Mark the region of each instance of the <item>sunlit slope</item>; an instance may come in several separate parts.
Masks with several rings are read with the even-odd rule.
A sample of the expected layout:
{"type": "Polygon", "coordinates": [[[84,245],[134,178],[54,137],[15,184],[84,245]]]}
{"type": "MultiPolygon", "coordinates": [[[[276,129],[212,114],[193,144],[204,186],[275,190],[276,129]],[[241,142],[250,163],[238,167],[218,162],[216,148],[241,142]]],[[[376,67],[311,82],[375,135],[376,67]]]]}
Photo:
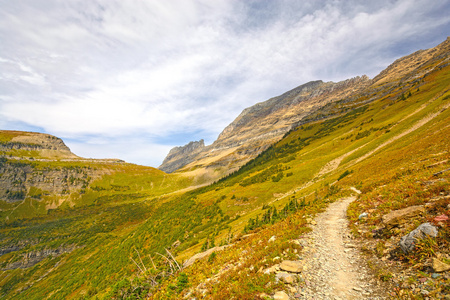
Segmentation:
{"type": "MultiPolygon", "coordinates": [[[[154,298],[173,299],[181,298],[186,290],[176,288],[178,275],[170,276],[170,265],[160,254],[168,256],[164,249],[170,249],[180,262],[205,249],[234,241],[235,245],[220,254],[216,262],[197,264],[185,270],[192,286],[196,286],[227,262],[222,258],[238,255],[240,247],[248,246],[246,256],[255,266],[253,271],[242,265],[239,273],[220,282],[219,288],[210,287],[211,296],[222,297],[252,298],[261,291],[270,292],[273,287],[267,285],[270,277],[255,273],[264,256],[270,260],[287,246],[288,233],[298,234],[304,230],[304,220],[340,195],[348,194],[352,185],[363,191],[362,200],[372,199],[380,187],[394,201],[373,215],[374,222],[391,209],[425,201],[436,194],[448,192],[448,173],[442,173],[440,178],[447,180],[437,188],[421,194],[417,181],[424,181],[437,172],[448,169],[450,125],[449,101],[450,66],[443,64],[445,56],[426,67],[433,70],[425,76],[414,78],[407,75],[393,84],[389,82],[375,86],[359,97],[337,101],[322,111],[320,117],[312,116],[308,121],[286,134],[284,138],[234,173],[212,185],[183,193],[175,192],[192,184],[192,179],[162,173],[153,169],[125,164],[91,166],[108,171],[89,183],[82,194],[74,194],[55,209],[40,210],[31,218],[24,218],[25,212],[2,224],[1,233],[1,248],[18,247],[0,257],[0,266],[3,270],[0,276],[1,294],[5,299],[16,298],[21,299],[110,298],[114,295],[125,295],[132,290],[142,296],[152,294],[154,298]],[[43,259],[31,266],[19,268],[38,252],[43,259]],[[275,244],[267,244],[268,236],[278,230],[283,230],[275,244]],[[256,233],[247,241],[239,242],[236,238],[244,233],[256,233]],[[264,218],[270,208],[277,208],[277,217],[264,218]],[[152,287],[151,272],[157,273],[158,285],[152,287]],[[295,199],[297,215],[288,206],[295,199]],[[140,272],[143,265],[148,267],[147,274],[140,272]],[[289,215],[296,219],[288,222],[289,215]]],[[[3,202],[2,219],[23,207],[35,210],[42,203],[54,203],[50,195],[35,199],[28,193],[22,202],[3,202]]],[[[360,208],[356,205],[350,212],[352,219],[358,213],[360,208]]],[[[68,162],[59,161],[50,163],[54,169],[68,162]]]]}
{"type": "MultiPolygon", "coordinates": [[[[327,121],[319,121],[306,124],[290,132],[285,138],[235,173],[197,195],[196,201],[217,205],[231,217],[229,232],[218,233],[214,238],[216,245],[226,238],[229,233],[251,232],[255,234],[246,241],[240,241],[220,254],[216,262],[202,262],[185,271],[193,287],[201,283],[213,298],[228,297],[252,298],[261,292],[272,293],[277,285],[270,286],[264,274],[255,272],[261,267],[266,268],[277,255],[289,258],[286,252],[289,236],[280,228],[300,234],[303,230],[298,226],[323,204],[334,200],[337,196],[352,193],[350,187],[358,187],[362,192],[360,199],[352,205],[349,214],[353,223],[357,223],[360,212],[369,211],[369,223],[380,227],[381,217],[392,210],[429,202],[440,204],[439,200],[450,195],[449,181],[450,135],[450,67],[446,66],[435,70],[427,76],[415,82],[406,81],[394,88],[387,86],[385,90],[376,90],[382,96],[367,103],[367,96],[351,102],[337,103],[327,121]],[[278,208],[278,215],[274,224],[265,221],[269,206],[278,208]],[[291,219],[288,207],[293,198],[302,205],[291,219]],[[233,268],[225,273],[223,264],[234,262],[233,268]],[[268,238],[273,234],[279,238],[275,243],[268,243],[268,238]],[[245,249],[245,259],[239,254],[245,249]],[[283,222],[283,213],[288,219],[283,222]],[[209,276],[211,281],[205,280],[209,276]]],[[[171,284],[176,286],[178,278],[174,276],[161,288],[156,287],[155,299],[168,297],[182,298],[188,291],[199,297],[205,291],[187,288],[181,292],[171,289],[171,284]]],[[[434,251],[448,253],[449,232],[442,229],[439,247],[434,251]]],[[[201,240],[199,244],[179,254],[180,261],[202,250],[206,240],[201,240]]],[[[378,270],[382,280],[389,278],[390,270],[378,270]]],[[[429,217],[433,217],[444,212],[437,208],[429,217]]],[[[417,223],[412,223],[408,228],[412,230],[417,223]]],[[[428,222],[424,215],[421,222],[428,222]]]]}
{"type": "Polygon", "coordinates": [[[81,158],[72,154],[59,139],[46,135],[32,133],[0,131],[0,139],[2,144],[0,166],[0,252],[0,297],[16,298],[23,294],[23,299],[42,299],[58,290],[55,298],[72,293],[73,287],[87,280],[93,284],[100,284],[104,288],[115,281],[115,276],[127,274],[122,268],[130,263],[127,255],[121,257],[122,250],[117,246],[126,238],[131,230],[151,216],[159,204],[160,198],[189,188],[193,183],[193,179],[180,175],[169,175],[155,168],[140,166],[113,159],[98,160],[81,158]],[[81,270],[86,268],[85,262],[88,257],[92,257],[91,263],[96,263],[87,268],[89,276],[81,270]],[[33,140],[22,138],[31,136],[33,140]],[[55,146],[55,140],[61,147],[55,146]],[[109,263],[116,260],[114,266],[109,263]],[[48,144],[40,143],[49,140],[48,144]]]}
{"type": "MultiPolygon", "coordinates": [[[[165,239],[159,245],[169,248],[178,239],[180,246],[170,248],[180,262],[205,249],[235,241],[234,245],[220,253],[216,262],[203,262],[185,270],[193,288],[203,281],[212,297],[236,297],[252,298],[262,291],[273,292],[274,285],[268,285],[268,277],[255,271],[261,266],[268,267],[263,257],[272,258],[283,253],[289,243],[283,238],[293,238],[279,228],[299,234],[303,230],[301,226],[310,215],[338,196],[351,194],[350,187],[356,187],[362,190],[361,200],[356,203],[362,206],[377,193],[376,188],[382,188],[392,201],[388,202],[370,217],[375,222],[380,222],[381,216],[393,209],[424,202],[443,193],[450,193],[448,186],[448,172],[440,175],[440,185],[423,193],[421,185],[416,183],[427,181],[437,172],[448,169],[450,124],[450,66],[446,66],[436,69],[422,78],[404,81],[400,84],[376,87],[373,91],[351,101],[336,102],[329,110],[325,120],[313,121],[302,125],[288,133],[284,138],[234,173],[214,184],[173,199],[165,204],[171,209],[170,218],[150,219],[134,232],[134,236],[147,232],[141,247],[136,248],[143,257],[157,256],[151,246],[152,241],[163,229],[157,225],[162,221],[173,230],[166,229],[165,239]],[[235,262],[244,248],[248,263],[235,265],[240,272],[229,271],[208,283],[205,278],[212,277],[223,271],[228,260],[235,262]],[[247,241],[237,241],[236,237],[247,232],[255,234],[247,241]],[[271,234],[275,234],[280,238],[274,244],[266,243],[271,234]],[[289,205],[294,202],[298,214],[293,215],[289,205]],[[277,217],[273,217],[273,208],[278,209],[277,217]]],[[[193,289],[177,290],[178,276],[160,278],[161,284],[154,287],[146,286],[144,292],[152,291],[155,299],[180,298],[189,291],[198,296],[200,292],[193,289]]],[[[106,295],[113,290],[125,292],[142,287],[141,283],[121,282],[122,286],[116,285],[114,289],[101,292],[106,295]]],[[[350,214],[354,221],[364,208],[352,207],[350,214]]],[[[148,279],[149,275],[142,275],[136,270],[137,278],[148,279]]],[[[143,258],[144,265],[151,266],[151,261],[143,258]]],[[[164,265],[158,265],[159,271],[164,269],[164,265]]]]}

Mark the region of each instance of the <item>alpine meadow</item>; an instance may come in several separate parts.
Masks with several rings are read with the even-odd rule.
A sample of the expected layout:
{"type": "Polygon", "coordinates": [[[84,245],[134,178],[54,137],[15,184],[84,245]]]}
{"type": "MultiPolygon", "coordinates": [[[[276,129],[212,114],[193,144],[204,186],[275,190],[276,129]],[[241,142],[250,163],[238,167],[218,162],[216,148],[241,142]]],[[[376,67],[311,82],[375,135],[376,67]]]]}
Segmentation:
{"type": "Polygon", "coordinates": [[[159,169],[128,163],[119,159],[93,159],[80,157],[73,153],[60,138],[43,133],[0,130],[0,298],[5,299],[449,299],[450,288],[450,38],[433,48],[418,51],[397,60],[373,78],[362,76],[339,82],[313,81],[246,109],[208,147],[201,141],[172,149],[159,169]]]}

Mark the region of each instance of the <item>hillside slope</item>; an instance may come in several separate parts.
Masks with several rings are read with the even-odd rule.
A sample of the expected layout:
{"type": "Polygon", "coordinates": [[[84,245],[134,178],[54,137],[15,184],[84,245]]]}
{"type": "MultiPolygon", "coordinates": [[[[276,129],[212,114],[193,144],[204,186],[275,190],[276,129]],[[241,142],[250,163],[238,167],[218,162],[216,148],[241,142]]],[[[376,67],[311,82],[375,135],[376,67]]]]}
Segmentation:
{"type": "Polygon", "coordinates": [[[387,93],[402,81],[417,80],[433,70],[430,65],[447,57],[450,43],[448,39],[433,49],[421,50],[397,60],[373,79],[371,80],[366,76],[358,77],[335,83],[331,82],[313,81],[300,86],[279,96],[257,104],[244,110],[232,123],[225,128],[213,144],[190,151],[188,147],[174,155],[169,154],[159,168],[167,172],[187,172],[192,170],[195,175],[202,175],[213,180],[234,171],[277,141],[287,132],[298,124],[309,122],[313,119],[318,120],[329,117],[329,109],[335,101],[350,101],[355,97],[372,94],[366,101],[372,101],[378,97],[376,90],[382,90],[387,93]]]}
{"type": "MultiPolygon", "coordinates": [[[[294,275],[293,282],[277,281],[273,270],[283,259],[298,262],[308,257],[309,249],[305,239],[316,214],[338,199],[352,195],[357,197],[348,210],[353,245],[362,251],[377,280],[389,286],[383,290],[394,293],[385,297],[421,298],[426,291],[430,297],[441,298],[450,291],[448,271],[433,277],[433,262],[449,263],[450,231],[448,221],[435,222],[437,217],[450,214],[448,203],[450,192],[449,184],[450,88],[449,39],[438,47],[437,54],[406,72],[393,72],[401,75],[367,87],[363,92],[335,101],[305,116],[273,144],[234,172],[211,185],[185,192],[176,192],[193,185],[193,179],[176,173],[166,174],[159,170],[122,163],[112,164],[88,164],[93,168],[106,171],[104,175],[89,182],[83,192],[64,196],[68,201],[54,209],[44,205],[62,198],[48,194],[36,199],[29,190],[23,200],[14,202],[0,201],[0,289],[0,297],[7,299],[124,299],[128,298],[169,299],[267,299],[282,291],[294,298],[311,289],[307,271],[294,275]],[[434,222],[440,234],[423,244],[417,252],[403,255],[397,243],[403,235],[425,222],[434,222]],[[393,211],[419,204],[423,213],[410,217],[394,228],[384,226],[383,217],[393,211]],[[194,261],[189,259],[201,253],[204,258],[194,261]],[[365,211],[368,217],[358,218],[365,211]]],[[[86,162],[30,161],[26,156],[19,160],[6,158],[3,163],[32,164],[34,168],[86,167],[86,162]]],[[[249,118],[244,123],[252,124],[252,110],[248,110],[249,118]]]]}

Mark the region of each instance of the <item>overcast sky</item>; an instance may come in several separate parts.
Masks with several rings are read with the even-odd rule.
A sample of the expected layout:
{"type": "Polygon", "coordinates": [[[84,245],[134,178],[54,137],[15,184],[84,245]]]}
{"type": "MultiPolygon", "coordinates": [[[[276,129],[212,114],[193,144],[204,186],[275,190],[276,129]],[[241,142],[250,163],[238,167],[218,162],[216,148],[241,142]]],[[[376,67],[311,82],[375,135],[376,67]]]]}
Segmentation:
{"type": "Polygon", "coordinates": [[[0,129],[46,132],[62,138],[75,154],[85,157],[106,158],[120,158],[130,162],[158,167],[170,148],[203,138],[207,144],[212,143],[225,126],[232,122],[243,109],[312,80],[337,81],[365,74],[372,78],[396,59],[417,50],[433,47],[445,40],[450,29],[450,0],[379,0],[375,1],[299,0],[236,1],[230,0],[14,0],[0,0],[0,129]]]}

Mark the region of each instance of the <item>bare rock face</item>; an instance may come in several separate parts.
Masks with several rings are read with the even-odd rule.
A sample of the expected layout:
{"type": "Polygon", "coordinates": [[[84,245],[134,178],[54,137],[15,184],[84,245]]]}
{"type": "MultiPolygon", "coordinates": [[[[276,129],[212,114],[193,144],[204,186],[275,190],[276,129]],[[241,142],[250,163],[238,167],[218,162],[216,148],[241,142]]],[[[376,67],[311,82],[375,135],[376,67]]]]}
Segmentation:
{"type": "Polygon", "coordinates": [[[73,161],[83,161],[82,159],[71,152],[61,139],[51,135],[32,132],[12,131],[0,130],[0,201],[13,202],[23,201],[27,196],[38,201],[48,195],[53,194],[64,195],[76,192],[82,192],[88,185],[90,181],[102,175],[102,171],[87,166],[56,167],[46,166],[45,162],[48,162],[56,160],[73,161]],[[37,164],[33,162],[44,162],[43,164],[37,164]]]}
{"type": "Polygon", "coordinates": [[[170,173],[188,164],[193,161],[194,157],[205,148],[204,140],[202,139],[199,141],[192,141],[184,146],[180,147],[176,147],[172,148],[167,156],[164,160],[159,169],[165,172],[170,173]]]}
{"type": "Polygon", "coordinates": [[[0,200],[8,202],[15,202],[24,200],[27,196],[37,200],[41,199],[44,195],[57,194],[63,195],[81,191],[86,188],[92,179],[100,176],[103,172],[88,167],[66,168],[36,168],[34,165],[12,160],[0,161],[0,200]]]}
{"type": "Polygon", "coordinates": [[[266,149],[272,144],[278,140],[304,117],[331,102],[340,100],[362,90],[370,84],[371,80],[366,76],[362,76],[336,83],[332,82],[314,81],[299,86],[281,95],[247,108],[229,125],[225,128],[213,144],[205,147],[201,140],[198,145],[193,142],[183,147],[177,147],[171,150],[163,163],[159,168],[164,171],[169,172],[202,168],[213,170],[220,170],[218,176],[234,171],[266,149]]]}
{"type": "MultiPolygon", "coordinates": [[[[233,172],[283,137],[289,130],[306,123],[323,119],[328,106],[335,102],[341,101],[344,103],[356,97],[375,95],[382,90],[386,93],[390,92],[389,87],[393,88],[403,81],[419,81],[434,69],[444,67],[450,63],[450,37],[447,40],[434,48],[419,51],[399,59],[392,64],[373,79],[363,76],[357,77],[339,82],[312,81],[297,87],[279,96],[257,104],[243,110],[241,114],[230,124],[225,128],[213,144],[205,147],[197,148],[192,151],[187,151],[189,145],[173,149],[159,169],[171,172],[179,170],[184,172],[193,171],[199,173],[201,170],[213,180],[233,172]],[[185,157],[183,152],[188,153],[185,157]],[[179,151],[186,148],[186,151],[179,151]],[[176,151],[177,155],[173,155],[176,151]]],[[[372,101],[368,96],[366,102],[372,101]]]]}

